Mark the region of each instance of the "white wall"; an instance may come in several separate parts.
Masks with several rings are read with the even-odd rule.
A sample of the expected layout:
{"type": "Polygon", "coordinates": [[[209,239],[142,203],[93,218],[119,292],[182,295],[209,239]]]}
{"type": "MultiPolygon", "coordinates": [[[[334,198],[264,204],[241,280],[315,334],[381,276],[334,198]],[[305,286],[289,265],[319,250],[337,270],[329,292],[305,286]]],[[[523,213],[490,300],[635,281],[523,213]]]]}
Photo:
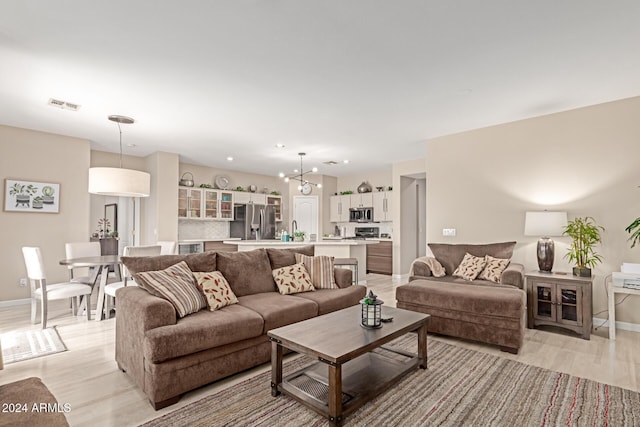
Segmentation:
{"type": "Polygon", "coordinates": [[[11,212],[0,211],[0,234],[2,241],[0,248],[0,301],[30,298],[29,287],[19,287],[19,279],[27,276],[21,252],[21,246],[40,246],[42,251],[47,275],[49,282],[68,280],[68,270],[58,264],[65,256],[64,242],[88,241],[89,217],[88,172],[90,162],[90,149],[88,140],[80,139],[0,125],[0,169],[2,177],[2,200],[4,200],[4,179],[18,179],[30,181],[60,183],[60,208],[58,214],[11,212]]]}
{"type": "MultiPolygon", "coordinates": [[[[570,219],[580,216],[591,216],[607,230],[603,234],[603,244],[597,249],[605,261],[594,270],[596,277],[593,293],[594,314],[606,309],[606,297],[603,279],[613,271],[619,271],[621,262],[640,262],[640,248],[630,249],[624,228],[640,215],[640,169],[637,162],[640,157],[640,97],[638,97],[433,139],[427,142],[426,168],[427,174],[427,242],[478,243],[514,240],[518,241],[513,260],[524,263],[527,270],[536,270],[536,237],[524,237],[524,212],[531,210],[567,210],[570,219]],[[442,228],[457,228],[457,236],[452,238],[442,237],[442,228]]],[[[640,298],[632,297],[619,306],[617,320],[640,324],[640,298]]],[[[563,258],[569,242],[566,237],[555,238],[556,256],[554,270],[569,271],[571,266],[563,258]]],[[[606,317],[606,313],[595,317],[606,317]]]]}
{"type": "Polygon", "coordinates": [[[372,191],[377,191],[376,187],[381,186],[386,190],[388,186],[392,186],[392,169],[383,169],[379,170],[375,170],[364,173],[338,177],[337,180],[337,193],[350,190],[356,193],[359,185],[364,181],[368,182],[372,187],[372,191]]]}

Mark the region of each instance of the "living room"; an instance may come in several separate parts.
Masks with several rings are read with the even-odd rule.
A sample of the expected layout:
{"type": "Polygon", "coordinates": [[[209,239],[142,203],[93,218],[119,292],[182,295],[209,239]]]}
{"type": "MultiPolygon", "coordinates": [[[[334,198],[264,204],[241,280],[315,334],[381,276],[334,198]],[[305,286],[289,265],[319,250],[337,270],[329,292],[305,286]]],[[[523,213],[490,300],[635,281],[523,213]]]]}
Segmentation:
{"type": "MultiPolygon", "coordinates": [[[[386,145],[405,143],[419,146],[419,155],[387,162],[384,166],[335,176],[323,197],[343,188],[341,183],[381,171],[388,176],[398,202],[394,204],[394,277],[372,276],[367,282],[379,286],[384,303],[394,305],[393,287],[406,282],[412,256],[403,253],[402,228],[412,227],[404,218],[399,197],[404,176],[426,175],[426,242],[469,243],[517,241],[512,260],[525,266],[526,271],[537,270],[536,237],[524,235],[525,212],[549,210],[567,212],[569,218],[592,216],[604,229],[602,243],[595,248],[603,260],[594,267],[593,300],[594,334],[591,341],[546,331],[528,330],[519,356],[520,361],[638,391],[637,334],[640,330],[640,298],[619,299],[616,314],[619,335],[616,341],[608,341],[606,278],[625,262],[639,262],[638,248],[631,248],[625,228],[638,216],[640,129],[640,87],[628,75],[638,75],[638,50],[619,44],[598,43],[606,35],[636,41],[629,28],[640,12],[632,1],[612,11],[611,6],[573,2],[560,11],[546,6],[568,25],[572,5],[583,22],[573,30],[587,41],[569,45],[577,50],[539,62],[532,78],[519,87],[514,69],[498,67],[509,95],[498,98],[504,87],[476,87],[466,91],[467,81],[446,87],[464,102],[450,106],[451,99],[441,103],[446,119],[421,117],[426,137],[406,143],[400,131],[386,145]],[[545,69],[569,69],[574,62],[586,61],[577,71],[544,73],[545,69]],[[482,121],[474,115],[476,110],[491,111],[482,121]],[[456,229],[456,236],[443,236],[443,229],[456,229]],[[590,83],[587,87],[572,83],[580,77],[590,83]],[[589,32],[604,21],[608,30],[589,32]],[[553,85],[559,81],[566,86],[566,92],[553,85]],[[508,104],[509,98],[518,99],[518,104],[508,104]]],[[[41,246],[51,281],[66,280],[67,272],[57,262],[64,257],[64,242],[85,241],[95,228],[92,206],[105,204],[88,193],[87,169],[97,166],[118,167],[117,130],[105,119],[108,114],[128,112],[124,102],[100,106],[93,117],[100,117],[103,146],[95,147],[94,139],[80,132],[65,131],[71,112],[52,109],[41,113],[51,92],[30,95],[33,114],[41,118],[40,124],[33,127],[10,111],[11,96],[4,97],[0,130],[0,167],[4,177],[61,184],[60,213],[47,215],[0,211],[0,266],[5,273],[0,290],[1,332],[32,327],[28,320],[28,305],[13,305],[30,297],[27,290],[17,285],[25,273],[20,246],[41,246]]],[[[118,371],[113,358],[114,323],[71,318],[62,306],[52,313],[70,352],[78,355],[60,364],[42,359],[4,367],[2,384],[29,376],[41,376],[55,395],[72,403],[72,413],[67,416],[72,425],[100,424],[107,425],[138,424],[171,411],[154,412],[139,391],[118,371]],[[127,419],[130,409],[138,415],[127,419]]],[[[135,148],[125,146],[124,165],[152,173],[152,196],[142,200],[142,236],[145,243],[178,238],[174,211],[178,179],[194,163],[182,160],[182,147],[190,137],[186,136],[172,145],[143,156],[135,156],[135,148]]],[[[572,264],[564,257],[571,239],[555,236],[556,251],[554,271],[571,271],[572,264]]],[[[180,402],[181,406],[241,380],[237,378],[195,391],[180,402]]],[[[542,36],[541,46],[548,46],[560,32],[540,33],[541,24],[536,21],[529,43],[542,36]]],[[[508,358],[492,347],[451,340],[447,341],[508,358]]],[[[124,142],[138,140],[136,123],[122,129],[124,142]]],[[[487,50],[486,65],[473,66],[493,70],[492,64],[501,51],[497,48],[487,50]]],[[[234,171],[233,165],[196,165],[211,168],[213,176],[234,171]]],[[[463,51],[470,59],[455,69],[460,70],[474,63],[471,52],[482,47],[471,45],[463,51]]],[[[214,145],[219,156],[226,156],[221,137],[214,145]]],[[[312,140],[298,149],[308,151],[322,144],[312,140]]],[[[178,132],[188,130],[191,122],[175,122],[178,132]]],[[[20,83],[27,93],[35,91],[37,83],[20,83]]],[[[542,17],[523,5],[513,16],[528,13],[542,17]]],[[[58,89],[58,93],[81,94],[83,89],[58,89]]],[[[4,70],[8,82],[14,82],[16,70],[4,70]]],[[[461,22],[468,25],[480,15],[469,14],[461,22]]],[[[276,169],[272,175],[255,174],[276,183],[276,169]]],[[[369,150],[361,157],[385,157],[369,150]]],[[[172,124],[167,120],[156,132],[161,133],[172,124]]],[[[403,117],[390,116],[401,127],[403,117]]],[[[5,51],[10,62],[14,53],[5,51]]],[[[506,32],[514,28],[499,27],[506,32]]]]}

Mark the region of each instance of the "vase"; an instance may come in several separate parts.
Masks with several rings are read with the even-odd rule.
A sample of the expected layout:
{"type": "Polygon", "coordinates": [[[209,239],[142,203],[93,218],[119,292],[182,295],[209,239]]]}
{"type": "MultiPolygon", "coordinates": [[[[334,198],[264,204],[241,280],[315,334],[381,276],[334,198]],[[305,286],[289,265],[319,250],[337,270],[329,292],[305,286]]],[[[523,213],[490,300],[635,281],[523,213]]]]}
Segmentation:
{"type": "Polygon", "coordinates": [[[586,267],[573,267],[573,275],[579,277],[591,277],[591,269],[586,267]]]}

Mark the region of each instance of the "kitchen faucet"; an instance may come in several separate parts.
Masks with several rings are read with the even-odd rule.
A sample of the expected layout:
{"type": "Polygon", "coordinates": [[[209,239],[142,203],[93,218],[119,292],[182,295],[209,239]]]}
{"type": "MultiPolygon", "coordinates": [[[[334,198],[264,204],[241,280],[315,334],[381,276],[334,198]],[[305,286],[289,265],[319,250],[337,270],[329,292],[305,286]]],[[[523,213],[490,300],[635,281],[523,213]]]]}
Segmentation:
{"type": "Polygon", "coordinates": [[[292,235],[294,235],[294,234],[297,230],[297,221],[294,219],[292,222],[291,228],[292,230],[292,235]]]}

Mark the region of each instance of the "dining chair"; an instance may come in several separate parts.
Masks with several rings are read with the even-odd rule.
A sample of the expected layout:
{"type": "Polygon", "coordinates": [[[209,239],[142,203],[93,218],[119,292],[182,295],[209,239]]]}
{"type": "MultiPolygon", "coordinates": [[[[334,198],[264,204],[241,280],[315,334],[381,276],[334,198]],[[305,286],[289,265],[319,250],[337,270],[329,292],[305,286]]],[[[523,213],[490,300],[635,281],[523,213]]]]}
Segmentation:
{"type": "MultiPolygon", "coordinates": [[[[122,264],[122,281],[110,283],[105,286],[105,299],[106,297],[105,305],[106,317],[107,319],[112,308],[112,301],[115,299],[116,291],[121,288],[127,286],[138,286],[133,280],[125,266],[122,264]]],[[[162,247],[159,243],[158,245],[140,246],[125,246],[123,249],[123,256],[131,256],[140,257],[161,255],[162,247]]]]}
{"type": "MultiPolygon", "coordinates": [[[[96,242],[83,242],[65,243],[65,249],[66,259],[101,256],[101,249],[100,242],[94,241],[96,242]]],[[[87,276],[76,276],[73,267],[69,266],[68,268],[71,282],[85,283],[86,284],[93,285],[91,278],[91,273],[87,276]]]]}
{"type": "Polygon", "coordinates": [[[176,253],[176,242],[174,241],[158,241],[157,244],[161,246],[161,255],[172,255],[176,253]]]}
{"type": "MultiPolygon", "coordinates": [[[[91,308],[90,301],[92,289],[89,285],[76,282],[67,282],[52,284],[47,284],[42,255],[39,247],[23,247],[22,251],[30,283],[31,293],[31,319],[32,323],[36,323],[37,304],[39,300],[41,304],[41,319],[42,329],[46,329],[48,310],[48,301],[71,298],[72,304],[72,311],[74,315],[78,314],[79,297],[84,296],[87,302],[86,306],[91,308]]],[[[91,320],[91,310],[87,308],[87,319],[91,320]]]]}

